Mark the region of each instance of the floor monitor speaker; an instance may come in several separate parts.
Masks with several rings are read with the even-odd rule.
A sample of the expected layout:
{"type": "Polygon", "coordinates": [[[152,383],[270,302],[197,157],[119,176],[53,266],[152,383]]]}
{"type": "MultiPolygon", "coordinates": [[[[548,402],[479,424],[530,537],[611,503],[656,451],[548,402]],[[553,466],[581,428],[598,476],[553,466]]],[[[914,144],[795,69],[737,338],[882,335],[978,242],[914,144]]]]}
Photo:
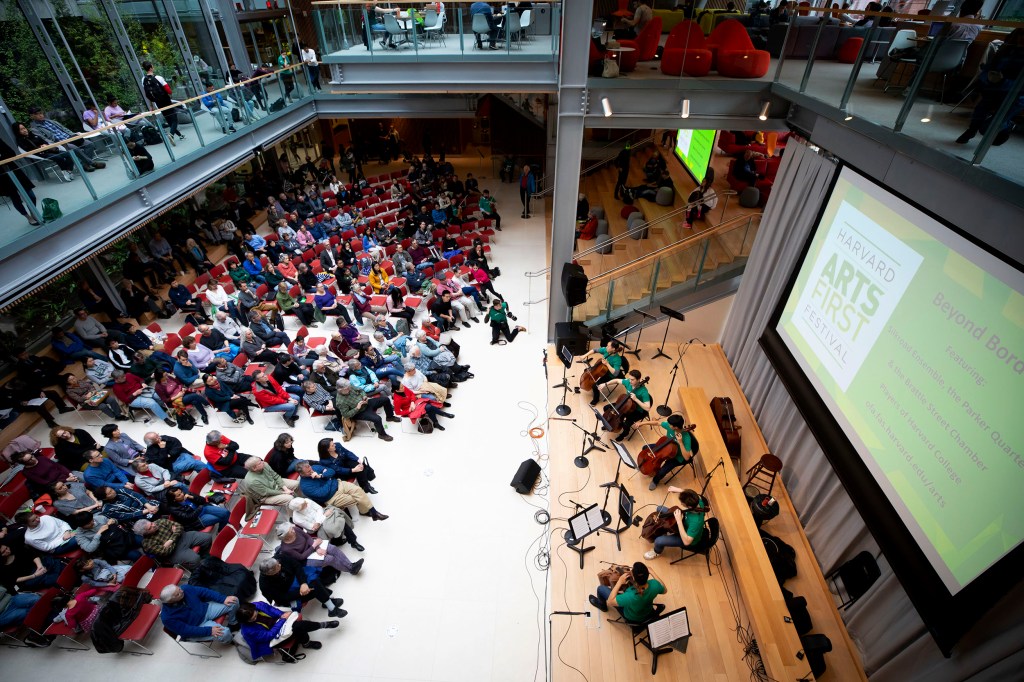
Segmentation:
{"type": "Polygon", "coordinates": [[[582,323],[576,322],[561,322],[555,324],[556,348],[559,357],[562,357],[563,352],[563,348],[567,348],[573,356],[581,356],[588,352],[590,339],[584,331],[582,323]]]}
{"type": "Polygon", "coordinates": [[[532,490],[540,474],[540,467],[534,459],[529,459],[522,462],[510,485],[520,494],[529,494],[532,490]]]}

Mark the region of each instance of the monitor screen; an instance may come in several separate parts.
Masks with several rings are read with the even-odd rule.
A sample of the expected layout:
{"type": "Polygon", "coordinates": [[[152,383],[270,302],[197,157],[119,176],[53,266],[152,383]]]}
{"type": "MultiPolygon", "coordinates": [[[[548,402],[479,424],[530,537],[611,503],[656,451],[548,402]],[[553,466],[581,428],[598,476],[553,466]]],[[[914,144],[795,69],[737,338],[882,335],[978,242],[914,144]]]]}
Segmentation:
{"type": "Polygon", "coordinates": [[[633,516],[634,503],[625,486],[620,486],[619,493],[619,515],[621,520],[627,524],[631,524],[633,516]]]}
{"type": "Polygon", "coordinates": [[[698,184],[704,181],[711,158],[717,132],[713,130],[700,130],[678,129],[676,143],[674,150],[674,154],[693,177],[698,184]]]}
{"type": "MultiPolygon", "coordinates": [[[[914,563],[931,572],[939,590],[955,597],[1016,550],[1024,549],[1024,516],[1018,495],[1024,486],[1024,429],[1017,397],[1024,396],[1024,275],[1017,265],[1001,260],[914,205],[847,167],[839,174],[799,266],[762,342],[816,435],[834,467],[864,515],[881,514],[889,527],[899,522],[908,542],[882,546],[895,569],[914,563]],[[844,447],[856,454],[847,458],[844,447]]],[[[920,583],[918,576],[904,574],[901,581],[920,583]]],[[[890,529],[875,527],[876,538],[890,529]]]]}

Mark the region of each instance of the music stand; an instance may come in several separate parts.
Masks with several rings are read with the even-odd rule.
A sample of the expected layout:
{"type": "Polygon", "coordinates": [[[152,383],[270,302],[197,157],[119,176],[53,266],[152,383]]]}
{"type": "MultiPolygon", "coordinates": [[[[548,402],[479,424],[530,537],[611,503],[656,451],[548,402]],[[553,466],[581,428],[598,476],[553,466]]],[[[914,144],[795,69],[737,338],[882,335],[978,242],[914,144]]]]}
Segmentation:
{"type": "MultiPolygon", "coordinates": [[[[607,511],[607,506],[612,488],[618,488],[620,492],[620,522],[622,518],[622,496],[625,491],[624,487],[619,483],[620,469],[623,464],[632,469],[637,469],[637,464],[625,446],[613,440],[612,444],[619,457],[615,472],[615,480],[599,485],[607,490],[602,509],[610,524],[611,516],[607,511]]],[[[617,547],[621,552],[621,545],[618,535],[625,530],[629,528],[632,520],[631,510],[626,516],[626,526],[612,529],[605,528],[601,531],[615,534],[617,547]]],[[[630,509],[632,509],[632,500],[626,492],[626,497],[630,502],[630,509]]]]}
{"type": "Polygon", "coordinates": [[[563,346],[559,358],[563,364],[563,378],[560,384],[555,385],[551,388],[563,388],[563,394],[561,402],[554,411],[560,416],[566,416],[571,414],[571,407],[566,404],[565,397],[570,387],[567,381],[567,370],[572,364],[574,357],[571,352],[567,347],[563,346]]]}
{"type": "Polygon", "coordinates": [[[656,359],[660,357],[664,357],[668,358],[671,357],[663,352],[667,339],[668,329],[673,318],[681,322],[685,322],[685,315],[679,312],[665,306],[660,306],[660,312],[667,316],[666,322],[666,326],[661,346],[656,353],[651,359],[656,359]]]}
{"type": "MultiPolygon", "coordinates": [[[[635,341],[635,345],[633,349],[624,351],[627,354],[632,354],[637,359],[639,359],[639,345],[642,335],[644,322],[642,321],[633,326],[639,327],[638,334],[635,341]]],[[[633,312],[642,316],[646,319],[656,319],[654,316],[640,310],[634,310],[633,312]]]]}
{"type": "Polygon", "coordinates": [[[666,613],[646,623],[645,634],[638,641],[652,653],[652,675],[656,674],[658,657],[675,650],[685,654],[691,633],[686,606],[666,613]]]}
{"type": "MultiPolygon", "coordinates": [[[[592,550],[596,547],[585,547],[584,542],[586,537],[606,526],[608,522],[605,518],[599,506],[595,503],[576,513],[568,519],[569,525],[563,536],[569,549],[579,554],[580,562],[580,570],[584,568],[584,554],[592,550]]],[[[573,502],[578,509],[583,507],[579,503],[573,502]]]]}

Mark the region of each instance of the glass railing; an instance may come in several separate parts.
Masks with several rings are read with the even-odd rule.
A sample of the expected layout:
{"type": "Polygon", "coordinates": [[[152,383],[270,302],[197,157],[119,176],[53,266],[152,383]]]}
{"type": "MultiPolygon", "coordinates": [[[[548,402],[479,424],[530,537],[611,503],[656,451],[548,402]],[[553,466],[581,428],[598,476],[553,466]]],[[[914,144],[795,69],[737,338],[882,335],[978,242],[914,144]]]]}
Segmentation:
{"type": "MultiPolygon", "coordinates": [[[[1024,28],[1024,23],[925,15],[801,7],[781,21],[770,21],[767,13],[759,16],[698,11],[695,28],[680,21],[667,33],[660,61],[632,50],[605,53],[625,67],[619,77],[647,80],[668,80],[684,91],[697,81],[720,78],[771,81],[840,109],[847,121],[864,120],[915,139],[930,148],[989,169],[1017,183],[1024,184],[1024,165],[1019,162],[1024,141],[1019,135],[1000,135],[1024,105],[1019,95],[1021,75],[1012,65],[1023,46],[1003,46],[1012,30],[1024,28]],[[990,135],[981,130],[962,142],[957,141],[969,128],[973,112],[979,104],[988,116],[990,135]],[[734,58],[724,74],[721,55],[727,42],[748,58],[738,65],[734,58]],[[1007,106],[1001,118],[996,110],[1003,103],[1007,106]],[[1000,59],[1011,66],[999,68],[1000,59]],[[713,53],[713,66],[705,58],[713,53]]],[[[601,44],[615,35],[595,25],[595,39],[601,44]]],[[[692,116],[708,113],[693,109],[692,116]]]]}
{"type": "Polygon", "coordinates": [[[67,222],[77,212],[106,196],[121,190],[153,173],[190,157],[205,148],[242,131],[279,112],[288,110],[312,95],[304,69],[299,65],[267,73],[241,83],[217,88],[201,97],[186,99],[162,109],[130,115],[120,122],[101,126],[87,133],[75,134],[56,143],[39,145],[41,141],[66,133],[68,129],[49,120],[24,122],[26,135],[19,137],[16,156],[0,161],[0,170],[12,182],[15,195],[8,198],[21,215],[8,217],[0,234],[0,246],[8,244],[46,224],[67,222]]]}
{"type": "Polygon", "coordinates": [[[472,2],[459,0],[398,9],[352,0],[313,1],[313,19],[321,51],[321,60],[327,63],[362,61],[468,61],[489,60],[548,61],[558,59],[562,9],[562,2],[534,2],[529,9],[517,9],[501,4],[489,4],[492,14],[472,13],[472,2]]]}
{"type": "Polygon", "coordinates": [[[693,235],[590,278],[587,301],[574,309],[574,320],[592,323],[614,318],[631,309],[648,307],[665,297],[698,291],[715,283],[741,274],[749,256],[760,221],[760,214],[737,217],[693,235]]]}
{"type": "Polygon", "coordinates": [[[864,120],[912,138],[930,148],[987,168],[1019,184],[1024,183],[1024,164],[1020,163],[1023,140],[996,139],[1005,122],[1020,113],[1021,72],[1003,79],[999,60],[1017,61],[1023,46],[1003,48],[1007,30],[1024,27],[1021,23],[886,13],[865,13],[875,26],[840,26],[828,10],[811,8],[809,16],[791,16],[784,39],[773,56],[775,82],[841,109],[847,122],[864,120]],[[969,127],[975,107],[989,110],[989,133],[980,130],[958,142],[969,127]],[[989,73],[1000,73],[999,84],[991,84],[989,73]],[[996,110],[1003,104],[1002,116],[996,110]]]}

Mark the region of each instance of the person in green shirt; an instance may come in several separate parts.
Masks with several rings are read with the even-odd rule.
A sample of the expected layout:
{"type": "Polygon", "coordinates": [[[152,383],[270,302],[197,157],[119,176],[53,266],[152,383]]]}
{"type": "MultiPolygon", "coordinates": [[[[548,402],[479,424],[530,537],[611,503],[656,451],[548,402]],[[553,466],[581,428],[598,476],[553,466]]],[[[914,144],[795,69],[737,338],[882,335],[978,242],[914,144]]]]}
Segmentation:
{"type": "Polygon", "coordinates": [[[655,420],[641,423],[637,426],[657,426],[664,430],[666,438],[675,442],[676,455],[665,460],[662,466],[652,479],[649,490],[655,490],[662,480],[676,468],[690,463],[700,448],[696,438],[692,433],[693,429],[686,427],[684,417],[679,414],[672,414],[664,421],[659,422],[655,420]]]}
{"type": "MultiPolygon", "coordinates": [[[[710,510],[710,505],[706,499],[691,489],[682,489],[669,485],[668,492],[679,494],[680,508],[675,509],[673,515],[676,522],[676,532],[663,535],[656,538],[653,549],[645,553],[644,557],[649,560],[655,559],[663,552],[666,547],[690,547],[699,542],[704,536],[704,526],[705,514],[710,510]]],[[[668,510],[659,506],[659,512],[664,513],[668,510]]]]}
{"type": "Polygon", "coordinates": [[[607,365],[610,371],[594,383],[591,405],[596,405],[601,397],[599,386],[620,377],[624,359],[624,347],[617,340],[611,340],[606,347],[600,347],[584,355],[583,360],[592,356],[597,356],[603,364],[607,365]]]}
{"type": "Polygon", "coordinates": [[[499,298],[493,300],[491,308],[488,311],[487,315],[492,331],[492,338],[491,345],[495,345],[499,343],[499,338],[502,333],[509,343],[513,341],[520,332],[525,332],[526,328],[522,326],[517,326],[514,331],[510,330],[507,320],[510,317],[516,319],[509,311],[509,307],[507,303],[499,298]]]}
{"type": "Polygon", "coordinates": [[[656,597],[669,593],[663,582],[658,579],[656,575],[652,578],[653,573],[643,562],[635,562],[630,570],[621,575],[613,587],[598,586],[596,595],[590,595],[589,600],[591,604],[602,611],[607,611],[609,603],[617,607],[622,613],[624,619],[630,623],[643,623],[655,617],[665,609],[665,604],[654,604],[656,597]]]}
{"type": "Polygon", "coordinates": [[[639,370],[632,370],[623,379],[614,379],[607,382],[605,394],[610,394],[616,387],[621,386],[628,393],[632,394],[636,407],[621,418],[621,431],[616,440],[621,442],[627,439],[631,434],[631,429],[636,423],[646,419],[652,404],[652,399],[639,370]]]}
{"type": "Polygon", "coordinates": [[[490,194],[489,190],[485,189],[478,201],[478,206],[485,219],[495,220],[495,227],[498,231],[502,231],[501,224],[501,218],[496,209],[496,202],[490,194]]]}

